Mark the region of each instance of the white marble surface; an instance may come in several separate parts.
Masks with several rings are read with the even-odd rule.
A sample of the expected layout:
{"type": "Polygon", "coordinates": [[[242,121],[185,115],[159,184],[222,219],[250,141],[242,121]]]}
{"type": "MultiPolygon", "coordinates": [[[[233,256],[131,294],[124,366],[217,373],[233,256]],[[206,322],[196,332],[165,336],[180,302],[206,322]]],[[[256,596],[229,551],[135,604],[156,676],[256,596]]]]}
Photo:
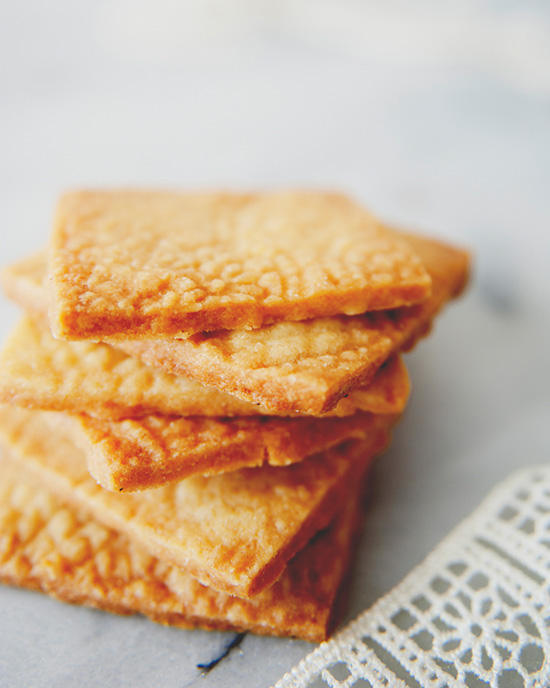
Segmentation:
{"type": "MultiPolygon", "coordinates": [[[[550,192],[550,10],[545,2],[352,2],[198,2],[105,0],[95,3],[55,0],[48,3],[4,1],[0,26],[0,261],[5,264],[46,242],[55,198],[64,187],[134,185],[238,188],[307,185],[339,188],[357,196],[384,217],[470,246],[476,256],[471,290],[441,318],[433,334],[408,357],[414,388],[410,406],[390,450],[375,466],[369,512],[352,584],[349,620],[395,584],[501,479],[516,467],[550,460],[550,192]]],[[[185,686],[258,688],[271,685],[312,648],[308,643],[246,636],[240,647],[204,678],[195,666],[212,660],[233,635],[164,629],[139,618],[123,618],[62,605],[36,594],[0,587],[0,686],[185,686]]],[[[3,338],[18,315],[16,307],[0,302],[0,334],[3,338]]]]}

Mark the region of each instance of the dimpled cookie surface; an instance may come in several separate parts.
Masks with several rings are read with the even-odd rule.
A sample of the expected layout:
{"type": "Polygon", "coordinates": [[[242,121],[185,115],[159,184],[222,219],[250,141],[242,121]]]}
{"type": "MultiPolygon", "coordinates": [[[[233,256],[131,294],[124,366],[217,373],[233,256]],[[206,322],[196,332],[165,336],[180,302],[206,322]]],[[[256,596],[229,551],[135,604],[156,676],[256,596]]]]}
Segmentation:
{"type": "Polygon", "coordinates": [[[422,301],[430,295],[431,279],[413,250],[386,231],[370,214],[345,196],[331,193],[295,192],[245,194],[225,193],[178,193],[146,191],[81,192],[65,194],[58,206],[50,256],[53,304],[51,312],[52,330],[57,337],[70,339],[107,337],[125,339],[186,336],[192,333],[222,329],[254,329],[278,320],[298,320],[341,313],[352,314],[401,306],[422,301]]]}

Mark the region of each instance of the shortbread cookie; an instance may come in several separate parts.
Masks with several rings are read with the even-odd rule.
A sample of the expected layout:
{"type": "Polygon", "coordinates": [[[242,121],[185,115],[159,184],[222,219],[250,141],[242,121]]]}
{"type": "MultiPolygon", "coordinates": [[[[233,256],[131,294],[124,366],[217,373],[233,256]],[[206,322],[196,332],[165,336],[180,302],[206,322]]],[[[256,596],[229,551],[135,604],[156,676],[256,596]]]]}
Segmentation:
{"type": "MultiPolygon", "coordinates": [[[[394,352],[412,346],[429,328],[434,317],[447,301],[461,292],[467,280],[469,267],[469,255],[464,251],[435,240],[392,230],[394,234],[410,244],[421,258],[432,278],[432,296],[419,306],[352,317],[319,318],[303,322],[284,322],[253,331],[236,331],[194,335],[186,340],[148,340],[119,343],[128,354],[140,357],[147,363],[178,375],[184,375],[279,413],[296,412],[319,415],[328,412],[350,391],[369,382],[383,362],[394,352]]],[[[38,268],[36,259],[27,259],[5,269],[2,275],[4,288],[7,295],[31,311],[46,314],[48,309],[48,292],[46,284],[46,262],[43,257],[42,269],[38,268]]]]}
{"type": "Polygon", "coordinates": [[[280,575],[286,563],[316,532],[327,526],[348,500],[350,481],[358,480],[374,454],[385,446],[394,417],[372,416],[372,430],[364,442],[343,446],[288,467],[263,467],[259,469],[246,469],[208,478],[195,476],[177,483],[139,493],[117,494],[104,490],[89,476],[84,455],[60,431],[54,434],[40,413],[4,406],[0,410],[0,443],[9,454],[61,498],[86,510],[105,525],[129,536],[152,554],[183,568],[205,585],[241,597],[250,597],[271,585],[280,575]]]}
{"type": "MultiPolygon", "coordinates": [[[[269,410],[202,384],[183,376],[177,376],[149,366],[138,359],[108,345],[88,342],[68,342],[54,339],[46,323],[26,316],[14,329],[0,355],[0,401],[35,409],[65,411],[113,420],[124,418],[135,418],[151,414],[167,415],[223,417],[269,415],[269,410]]],[[[406,403],[409,391],[409,379],[404,365],[399,357],[393,357],[381,368],[368,386],[352,391],[346,399],[342,399],[329,415],[334,416],[352,415],[359,410],[377,413],[401,413],[406,403]]]]}
{"type": "Polygon", "coordinates": [[[297,320],[343,313],[352,314],[407,305],[424,300],[430,293],[430,277],[412,250],[389,234],[372,216],[345,196],[333,193],[293,192],[244,194],[228,193],[188,193],[132,191],[84,191],[65,194],[58,207],[50,255],[52,294],[51,326],[56,337],[68,339],[121,339],[183,337],[196,332],[241,328],[252,329],[280,320],[297,320]]]}
{"type": "Polygon", "coordinates": [[[4,583],[43,591],[61,600],[124,614],[141,613],[160,623],[189,628],[248,630],[261,634],[297,637],[315,642],[325,640],[337,622],[339,609],[339,590],[348,570],[354,541],[360,525],[361,504],[354,492],[354,484],[349,486],[350,498],[329,528],[321,532],[290,561],[277,582],[250,600],[243,600],[205,587],[182,569],[154,558],[131,539],[90,519],[85,510],[65,504],[15,464],[6,460],[0,460],[0,580],[4,583]]]}
{"type": "Polygon", "coordinates": [[[285,466],[298,462],[350,439],[363,439],[373,430],[372,414],[360,412],[341,418],[299,418],[249,417],[227,419],[149,415],[141,418],[115,421],[97,419],[84,415],[73,416],[63,413],[33,412],[41,414],[57,428],[61,427],[85,453],[90,473],[100,485],[113,492],[142,490],[163,485],[195,475],[213,475],[246,467],[255,467],[264,465],[285,466]]]}

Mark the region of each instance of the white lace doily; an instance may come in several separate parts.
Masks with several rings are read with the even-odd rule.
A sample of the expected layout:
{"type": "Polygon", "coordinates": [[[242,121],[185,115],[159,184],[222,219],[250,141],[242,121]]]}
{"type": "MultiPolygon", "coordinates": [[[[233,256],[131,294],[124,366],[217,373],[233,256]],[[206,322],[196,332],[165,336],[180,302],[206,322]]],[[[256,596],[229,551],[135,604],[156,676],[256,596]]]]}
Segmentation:
{"type": "Polygon", "coordinates": [[[525,688],[550,686],[550,466],[527,469],[513,475],[494,490],[476,510],[436,547],[434,551],[396,587],[330,641],[321,645],[278,682],[275,688],[459,688],[525,688]]]}

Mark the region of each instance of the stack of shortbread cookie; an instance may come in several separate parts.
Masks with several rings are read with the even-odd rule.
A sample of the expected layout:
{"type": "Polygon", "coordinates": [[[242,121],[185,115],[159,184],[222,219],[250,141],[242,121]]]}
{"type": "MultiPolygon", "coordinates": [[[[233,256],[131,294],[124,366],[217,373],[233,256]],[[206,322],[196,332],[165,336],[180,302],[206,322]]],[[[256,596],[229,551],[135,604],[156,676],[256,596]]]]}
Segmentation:
{"type": "Polygon", "coordinates": [[[468,254],[430,239],[386,229],[361,207],[339,194],[304,192],[250,194],[113,191],[69,193],[59,203],[50,249],[3,270],[4,290],[27,311],[0,356],[0,441],[3,451],[0,491],[0,578],[7,583],[40,589],[61,599],[124,613],[140,612],[159,622],[187,627],[227,628],[321,640],[334,628],[361,518],[364,478],[372,457],[383,449],[408,397],[409,381],[400,355],[428,331],[439,309],[462,290],[468,274],[468,254]]]}

